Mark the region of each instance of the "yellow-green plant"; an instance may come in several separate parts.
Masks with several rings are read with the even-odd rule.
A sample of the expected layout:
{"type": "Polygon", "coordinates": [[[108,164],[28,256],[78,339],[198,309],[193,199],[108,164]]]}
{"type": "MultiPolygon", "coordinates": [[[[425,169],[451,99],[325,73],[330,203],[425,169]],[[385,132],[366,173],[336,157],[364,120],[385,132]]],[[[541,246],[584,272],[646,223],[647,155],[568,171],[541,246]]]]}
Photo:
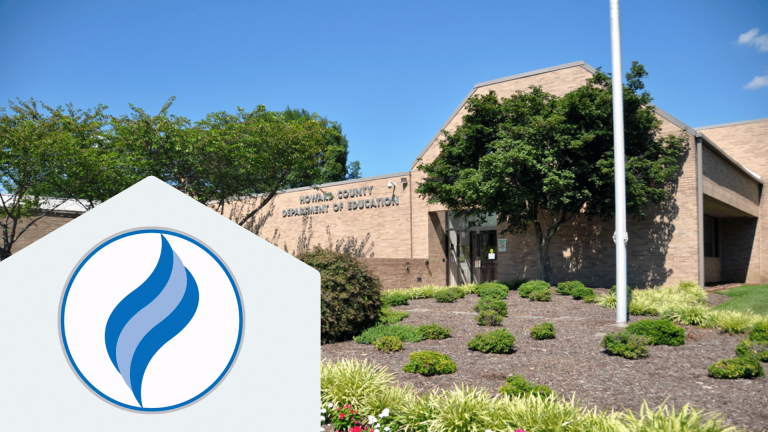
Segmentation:
{"type": "Polygon", "coordinates": [[[573,397],[566,399],[553,394],[545,398],[539,395],[490,397],[486,390],[463,386],[447,391],[437,390],[417,395],[411,385],[400,386],[394,383],[392,374],[384,368],[356,360],[341,360],[337,362],[321,362],[321,399],[324,404],[349,404],[364,417],[381,413],[388,408],[400,432],[483,432],[488,429],[497,432],[513,432],[519,429],[531,432],[696,432],[736,432],[742,429],[723,426],[722,415],[698,410],[687,405],[678,411],[664,403],[652,410],[645,402],[638,415],[629,410],[614,412],[589,410],[573,397]]]}
{"type": "Polygon", "coordinates": [[[727,310],[721,310],[715,311],[713,310],[708,313],[704,326],[717,328],[727,333],[738,334],[749,331],[754,323],[758,320],[759,316],[754,314],[727,310]]]}
{"type": "Polygon", "coordinates": [[[475,387],[468,387],[455,385],[454,391],[435,392],[430,399],[432,418],[427,421],[428,431],[455,432],[481,432],[487,430],[491,425],[490,409],[492,405],[492,400],[486,389],[479,389],[475,387]]]}
{"type": "Polygon", "coordinates": [[[669,408],[665,403],[653,410],[643,401],[638,418],[629,410],[622,413],[622,419],[630,431],[646,432],[736,432],[737,428],[723,426],[723,419],[721,414],[698,410],[686,404],[677,412],[674,407],[669,408]]]}
{"type": "Polygon", "coordinates": [[[336,362],[321,361],[321,402],[325,404],[332,403],[336,406],[342,406],[348,404],[362,411],[362,407],[367,406],[367,398],[380,393],[392,384],[394,375],[388,372],[386,367],[373,364],[366,361],[361,362],[355,359],[342,359],[336,362]]]}

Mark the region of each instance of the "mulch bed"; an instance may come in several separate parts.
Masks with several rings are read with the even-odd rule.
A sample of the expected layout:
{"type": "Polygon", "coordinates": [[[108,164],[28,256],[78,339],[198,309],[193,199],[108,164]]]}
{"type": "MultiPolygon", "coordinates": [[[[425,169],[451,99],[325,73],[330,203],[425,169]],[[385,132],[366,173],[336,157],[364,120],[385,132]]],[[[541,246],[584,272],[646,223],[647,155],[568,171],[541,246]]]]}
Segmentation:
{"type": "MultiPolygon", "coordinates": [[[[508,376],[518,374],[535,383],[547,385],[560,394],[569,396],[573,394],[586,405],[606,409],[627,407],[638,413],[644,399],[654,408],[665,401],[678,408],[689,402],[693,407],[724,413],[726,424],[744,427],[752,431],[763,431],[768,425],[768,376],[750,380],[720,380],[707,377],[707,368],[718,360],[735,357],[734,349],[741,337],[722,334],[717,330],[686,326],[686,343],[680,347],[652,346],[648,358],[631,360],[606,354],[598,344],[605,334],[619,329],[615,324],[615,309],[608,309],[553,293],[551,302],[532,302],[511,291],[506,301],[510,315],[501,324],[516,336],[516,352],[506,355],[482,353],[468,350],[467,343],[475,334],[495,329],[476,325],[472,308],[479,297],[472,294],[451,304],[438,303],[433,299],[412,300],[409,305],[396,307],[411,314],[402,324],[424,324],[437,323],[452,328],[452,337],[441,341],[428,340],[416,343],[404,343],[404,350],[391,354],[380,353],[371,345],[358,344],[353,341],[322,346],[322,357],[329,360],[340,358],[366,359],[388,367],[400,383],[412,383],[418,391],[429,391],[433,389],[454,389],[454,383],[487,388],[494,395],[508,376]],[[457,363],[457,372],[449,375],[427,377],[402,371],[411,351],[430,350],[447,354],[457,363]],[[546,321],[554,323],[557,334],[556,339],[539,341],[529,337],[530,326],[546,321]]],[[[727,296],[709,294],[713,303],[723,300],[714,298],[727,296]]],[[[643,318],[633,316],[631,322],[643,318]]]]}

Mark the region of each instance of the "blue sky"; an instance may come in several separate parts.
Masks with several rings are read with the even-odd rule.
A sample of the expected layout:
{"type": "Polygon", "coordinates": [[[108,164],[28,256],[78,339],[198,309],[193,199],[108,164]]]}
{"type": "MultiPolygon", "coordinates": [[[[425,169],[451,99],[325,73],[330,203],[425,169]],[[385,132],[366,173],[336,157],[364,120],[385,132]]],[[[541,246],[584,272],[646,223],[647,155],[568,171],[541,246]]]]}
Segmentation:
{"type": "MultiPolygon", "coordinates": [[[[155,113],[172,94],[178,97],[171,112],[197,120],[209,112],[266,105],[268,109],[304,108],[341,123],[350,143],[350,158],[360,160],[365,177],[405,171],[475,83],[579,60],[610,72],[609,2],[453,1],[325,1],[303,2],[275,1],[70,1],[0,0],[0,107],[9,99],[33,97],[53,106],[71,102],[82,109],[105,103],[113,115],[127,114],[129,102],[155,113]]],[[[730,2],[701,1],[625,1],[621,3],[624,70],[636,59],[651,73],[646,83],[657,105],[693,127],[768,117],[768,1],[743,0],[730,2]]]]}

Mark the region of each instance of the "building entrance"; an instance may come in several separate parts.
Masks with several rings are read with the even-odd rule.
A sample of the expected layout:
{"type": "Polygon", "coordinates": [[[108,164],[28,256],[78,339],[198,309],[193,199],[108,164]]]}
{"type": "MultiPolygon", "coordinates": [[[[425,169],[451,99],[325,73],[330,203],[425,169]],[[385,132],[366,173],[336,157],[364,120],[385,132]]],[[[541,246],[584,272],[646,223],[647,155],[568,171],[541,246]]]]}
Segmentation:
{"type": "Polygon", "coordinates": [[[495,216],[489,216],[484,225],[468,228],[461,221],[455,220],[449,212],[447,233],[448,279],[448,285],[458,285],[470,283],[481,283],[497,280],[497,235],[495,223],[495,216]]]}

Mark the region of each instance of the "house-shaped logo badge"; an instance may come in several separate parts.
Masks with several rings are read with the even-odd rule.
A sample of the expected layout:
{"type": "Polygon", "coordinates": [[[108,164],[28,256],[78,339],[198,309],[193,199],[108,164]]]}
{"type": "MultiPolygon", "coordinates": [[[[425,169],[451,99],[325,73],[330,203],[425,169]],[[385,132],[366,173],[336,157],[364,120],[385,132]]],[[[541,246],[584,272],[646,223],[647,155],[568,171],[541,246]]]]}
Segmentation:
{"type": "Polygon", "coordinates": [[[0,263],[0,341],[6,354],[0,358],[4,387],[4,424],[13,426],[10,430],[47,430],[69,426],[82,430],[148,430],[278,429],[286,427],[286,419],[270,416],[290,403],[293,414],[290,422],[298,431],[316,427],[315,412],[319,390],[320,278],[318,272],[236,224],[157,179],[146,179],[0,263]],[[55,416],[40,415],[41,409],[57,412],[55,416]]]}

